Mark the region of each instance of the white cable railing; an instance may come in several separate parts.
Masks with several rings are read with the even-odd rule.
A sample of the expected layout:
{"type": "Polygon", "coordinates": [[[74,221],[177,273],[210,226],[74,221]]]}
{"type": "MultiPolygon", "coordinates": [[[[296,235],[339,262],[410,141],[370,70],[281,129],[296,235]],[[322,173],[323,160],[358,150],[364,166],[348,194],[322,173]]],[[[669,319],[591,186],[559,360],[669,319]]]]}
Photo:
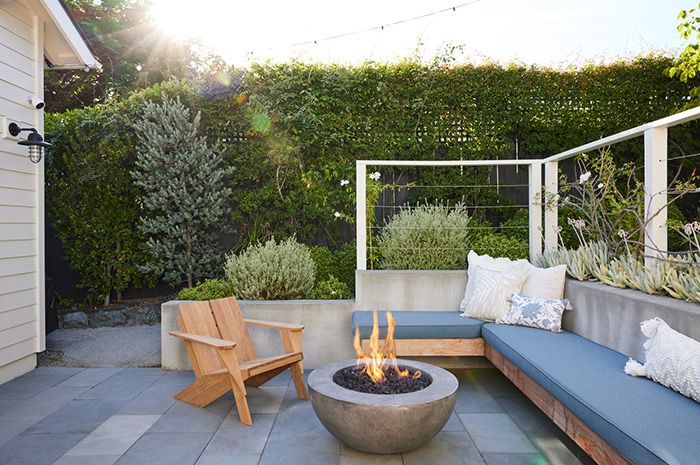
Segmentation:
{"type": "Polygon", "coordinates": [[[366,270],[367,253],[366,178],[367,166],[439,167],[452,166],[524,166],[528,167],[529,231],[529,255],[532,262],[542,251],[542,219],[544,215],[544,247],[548,250],[557,248],[558,209],[555,202],[543,212],[542,191],[542,167],[544,167],[544,192],[555,194],[559,191],[558,165],[560,161],[638,137],[643,136],[644,142],[645,242],[645,260],[647,265],[667,247],[667,214],[666,210],[667,194],[668,128],[700,118],[700,107],[698,107],[633,128],[571,149],[540,160],[527,159],[513,160],[463,160],[425,161],[357,160],[356,165],[357,193],[356,199],[357,245],[357,270],[366,270]]]}
{"type": "MultiPolygon", "coordinates": [[[[558,162],[585,153],[613,145],[620,142],[642,136],[644,137],[644,186],[645,200],[644,209],[646,226],[644,235],[645,251],[645,263],[648,267],[653,257],[660,256],[661,251],[667,250],[667,213],[666,209],[668,181],[667,167],[668,155],[668,128],[700,118],[700,107],[698,107],[630,129],[543,159],[545,188],[547,192],[554,193],[558,192],[558,162]]],[[[544,234],[546,251],[557,248],[558,207],[554,204],[544,212],[544,234]]]]}
{"type": "Polygon", "coordinates": [[[427,161],[357,160],[356,165],[357,193],[356,199],[357,269],[361,270],[367,270],[367,227],[366,182],[367,166],[435,167],[458,166],[466,167],[473,166],[524,166],[528,168],[529,180],[528,185],[529,229],[530,233],[529,254],[532,260],[542,252],[542,230],[535,225],[541,225],[542,217],[542,210],[538,198],[542,183],[541,173],[542,160],[519,159],[521,160],[461,160],[427,161]],[[535,186],[540,186],[535,191],[535,186]]]}

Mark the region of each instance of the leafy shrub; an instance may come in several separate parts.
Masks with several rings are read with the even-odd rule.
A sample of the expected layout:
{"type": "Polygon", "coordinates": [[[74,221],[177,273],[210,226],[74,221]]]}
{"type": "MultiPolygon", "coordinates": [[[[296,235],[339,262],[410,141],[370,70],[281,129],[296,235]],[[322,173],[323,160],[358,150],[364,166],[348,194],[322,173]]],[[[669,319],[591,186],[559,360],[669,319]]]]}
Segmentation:
{"type": "Polygon", "coordinates": [[[462,203],[450,208],[439,205],[430,205],[426,204],[411,208],[404,208],[387,222],[385,227],[379,235],[379,239],[382,255],[381,267],[385,269],[416,269],[421,270],[462,269],[466,268],[466,257],[469,250],[469,232],[467,228],[470,220],[466,208],[462,203]]]}
{"type": "Polygon", "coordinates": [[[176,297],[177,300],[190,300],[195,301],[206,300],[210,300],[229,297],[235,295],[234,292],[233,287],[229,281],[222,279],[207,279],[203,282],[198,282],[196,286],[192,288],[184,288],[180,290],[176,297]]]}
{"type": "Polygon", "coordinates": [[[513,217],[500,224],[502,234],[509,237],[521,240],[525,242],[529,242],[529,211],[526,209],[519,209],[513,217]]]}
{"type": "Polygon", "coordinates": [[[308,248],[310,253],[310,254],[316,266],[316,271],[315,278],[317,283],[328,280],[331,275],[334,275],[335,261],[334,253],[326,247],[318,246],[308,248]]]}
{"type": "Polygon", "coordinates": [[[345,243],[340,249],[333,254],[336,260],[333,275],[337,277],[341,282],[347,284],[351,297],[354,293],[355,285],[355,274],[357,265],[356,246],[356,242],[355,240],[345,243]]]}
{"type": "Polygon", "coordinates": [[[264,244],[252,245],[239,255],[232,254],[228,255],[224,269],[226,276],[231,283],[235,294],[239,299],[260,300],[273,300],[302,299],[307,297],[313,288],[315,276],[315,265],[308,248],[304,245],[299,243],[293,237],[279,243],[275,242],[274,238],[264,244]]]}
{"type": "Polygon", "coordinates": [[[488,254],[495,257],[507,257],[511,259],[527,259],[529,255],[529,242],[516,237],[510,237],[504,233],[496,233],[492,231],[485,230],[481,230],[477,233],[472,233],[472,239],[471,244],[474,251],[479,254],[488,254]]]}
{"type": "Polygon", "coordinates": [[[318,289],[319,284],[328,280],[332,277],[338,280],[348,292],[348,297],[342,298],[350,298],[354,295],[356,262],[356,241],[352,241],[344,244],[339,250],[332,251],[325,247],[311,247],[309,250],[316,265],[316,278],[314,288],[318,289]]]}
{"type": "Polygon", "coordinates": [[[329,278],[317,284],[312,294],[312,299],[325,300],[333,300],[350,299],[352,295],[347,285],[343,282],[339,281],[336,277],[331,275],[329,278]]]}

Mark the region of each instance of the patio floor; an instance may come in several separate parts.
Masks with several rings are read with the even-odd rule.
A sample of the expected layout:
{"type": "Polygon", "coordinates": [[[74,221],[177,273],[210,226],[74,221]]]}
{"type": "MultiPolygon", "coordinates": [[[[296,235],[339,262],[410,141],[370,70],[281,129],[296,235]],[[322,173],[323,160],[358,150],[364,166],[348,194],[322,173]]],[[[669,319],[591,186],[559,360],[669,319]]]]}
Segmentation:
{"type": "Polygon", "coordinates": [[[479,464],[589,464],[593,462],[503,376],[496,369],[453,370],[461,382],[455,412],[441,433],[419,449],[401,454],[381,456],[362,453],[346,447],[327,432],[317,419],[309,402],[297,399],[287,371],[259,389],[247,389],[254,425],[250,427],[240,424],[230,393],[203,409],[174,400],[173,395],[194,380],[192,372],[168,372],[155,368],[75,368],[41,367],[0,387],[0,464],[55,465],[161,464],[174,465],[262,464],[343,465],[359,464],[418,465],[479,464]]]}

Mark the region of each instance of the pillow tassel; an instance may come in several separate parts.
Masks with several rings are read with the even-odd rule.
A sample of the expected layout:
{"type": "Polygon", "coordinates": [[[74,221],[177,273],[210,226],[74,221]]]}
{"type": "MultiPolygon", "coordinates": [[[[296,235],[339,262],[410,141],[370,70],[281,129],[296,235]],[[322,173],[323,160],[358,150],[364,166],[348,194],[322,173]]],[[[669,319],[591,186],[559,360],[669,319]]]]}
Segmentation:
{"type": "Polygon", "coordinates": [[[640,326],[641,331],[646,337],[650,338],[654,337],[658,328],[663,322],[660,318],[654,318],[649,320],[648,320],[641,323],[640,326]]]}
{"type": "Polygon", "coordinates": [[[626,364],[624,368],[625,373],[632,376],[639,377],[647,377],[647,371],[646,367],[631,358],[630,358],[626,364]]]}

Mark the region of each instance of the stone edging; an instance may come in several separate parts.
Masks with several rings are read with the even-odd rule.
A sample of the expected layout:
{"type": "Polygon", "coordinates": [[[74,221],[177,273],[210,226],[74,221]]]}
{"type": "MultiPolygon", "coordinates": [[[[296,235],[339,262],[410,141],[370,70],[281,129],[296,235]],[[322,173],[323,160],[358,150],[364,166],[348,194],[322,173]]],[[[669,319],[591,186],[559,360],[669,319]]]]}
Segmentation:
{"type": "Polygon", "coordinates": [[[101,311],[93,313],[77,312],[69,313],[59,316],[59,328],[66,329],[80,329],[102,327],[133,326],[142,325],[152,325],[160,322],[160,306],[145,306],[143,307],[128,307],[118,310],[101,311]]]}

